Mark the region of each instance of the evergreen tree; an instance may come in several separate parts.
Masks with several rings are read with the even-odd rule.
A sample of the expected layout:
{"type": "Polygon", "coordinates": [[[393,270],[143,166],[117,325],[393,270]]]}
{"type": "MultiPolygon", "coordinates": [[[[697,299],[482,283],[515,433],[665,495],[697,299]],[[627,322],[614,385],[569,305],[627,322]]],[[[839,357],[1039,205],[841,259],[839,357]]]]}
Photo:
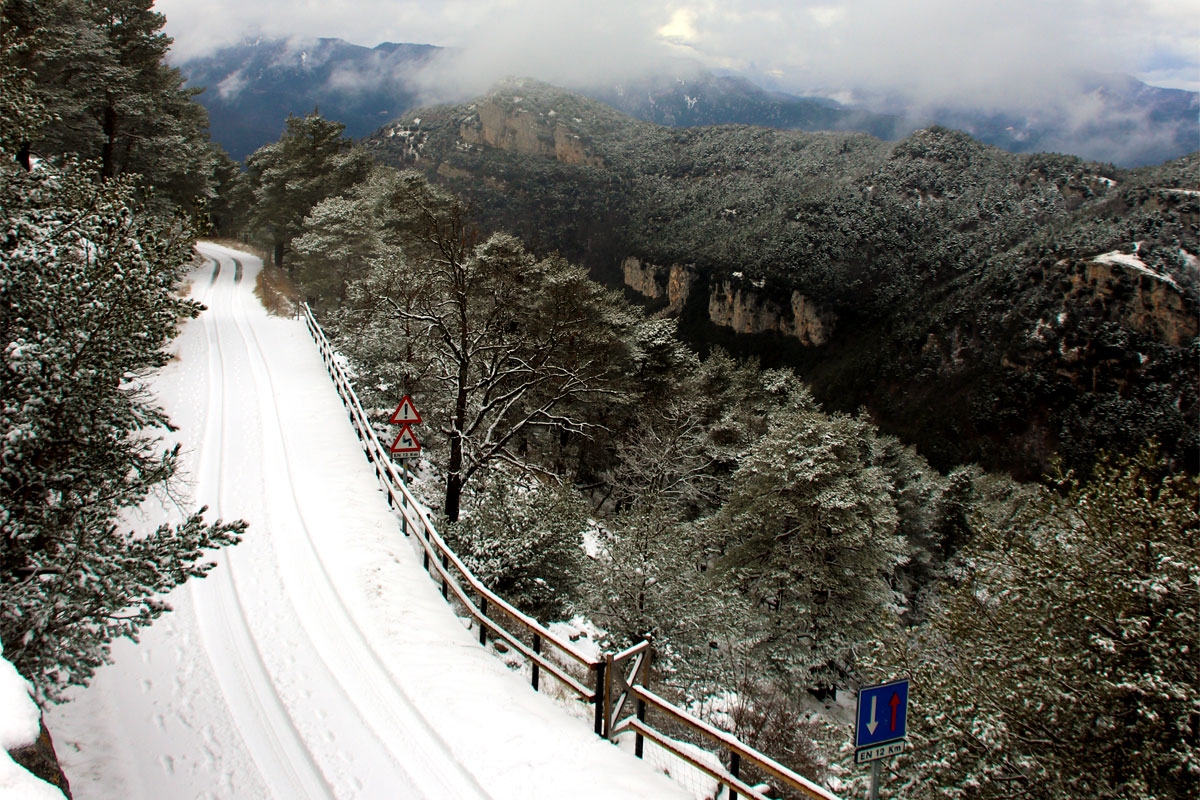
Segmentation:
{"type": "Polygon", "coordinates": [[[303,234],[293,241],[298,266],[298,281],[306,295],[321,304],[342,301],[347,283],[364,277],[370,259],[379,255],[384,244],[370,200],[360,196],[357,190],[349,194],[330,197],[317,204],[304,219],[303,234]]]}
{"type": "Polygon", "coordinates": [[[13,156],[27,171],[30,167],[30,138],[52,118],[39,99],[29,67],[36,51],[37,16],[32,3],[19,0],[0,0],[0,89],[0,150],[13,156]]]}
{"type": "Polygon", "coordinates": [[[160,198],[163,206],[174,205],[194,213],[211,198],[215,155],[207,139],[207,113],[193,98],[202,90],[185,88],[183,73],[164,62],[172,40],[161,31],[166,19],[152,8],[152,0],[40,0],[23,4],[32,9],[25,17],[38,24],[39,47],[30,67],[56,124],[43,127],[33,143],[34,150],[47,156],[72,155],[95,161],[102,179],[138,174],[140,188],[160,198]]]}
{"type": "Polygon", "coordinates": [[[1200,792],[1200,524],[1196,503],[1199,484],[1193,477],[1170,473],[1151,448],[1132,458],[1102,459],[1086,483],[1070,475],[1060,479],[1056,490],[1041,490],[1000,517],[977,517],[978,534],[964,552],[959,569],[942,591],[940,610],[923,626],[896,635],[874,658],[878,678],[908,673],[914,684],[909,728],[911,747],[896,764],[897,790],[910,797],[1003,798],[1189,798],[1200,792]]]}
{"type": "Polygon", "coordinates": [[[707,523],[720,570],[746,596],[755,614],[745,622],[756,660],[791,691],[844,684],[852,647],[882,628],[897,611],[898,598],[890,583],[896,566],[904,561],[904,544],[896,534],[899,521],[885,472],[871,463],[873,432],[866,423],[849,416],[822,414],[805,390],[793,395],[790,405],[774,413],[767,433],[750,448],[733,476],[728,502],[707,523]]]}
{"type": "MultiPolygon", "coordinates": [[[[31,140],[29,124],[47,118],[35,85],[15,60],[30,54],[0,47],[0,104],[13,113],[0,128],[0,428],[0,641],[7,658],[31,680],[40,698],[58,700],[68,685],[85,683],[107,656],[108,643],[114,636],[131,636],[168,608],[159,596],[190,577],[203,575],[212,565],[202,561],[206,550],[236,542],[244,523],[203,524],[202,510],[174,528],[165,526],[146,536],[121,531],[117,521],[122,510],[137,506],[150,493],[168,488],[177,465],[178,449],[164,451],[151,430],[169,428],[169,421],[147,393],[146,372],[167,362],[165,348],[182,318],[195,316],[202,307],[177,295],[174,289],[191,259],[191,231],[138,208],[132,181],[118,177],[104,181],[72,160],[30,171],[8,148],[31,140]]],[[[7,44],[14,29],[0,27],[0,42],[7,44]]]]}
{"type": "Polygon", "coordinates": [[[343,193],[365,178],[370,168],[370,156],[342,136],[345,127],[341,123],[325,120],[315,111],[303,117],[289,116],[280,140],[262,147],[249,156],[246,162],[254,197],[254,208],[250,226],[268,239],[276,266],[284,266],[293,239],[301,233],[305,217],[323,200],[343,193]]]}
{"type": "Polygon", "coordinates": [[[579,586],[583,555],[583,532],[588,524],[586,503],[569,487],[548,485],[528,475],[498,467],[488,471],[479,491],[471,496],[461,520],[444,528],[447,540],[476,576],[489,588],[524,612],[544,622],[568,617],[579,586]]]}
{"type": "Polygon", "coordinates": [[[714,459],[706,431],[694,411],[695,398],[678,395],[663,408],[641,415],[637,427],[615,441],[616,467],[607,479],[609,490],[606,503],[612,507],[597,533],[596,552],[589,563],[590,613],[623,646],[648,638],[656,642],[657,671],[676,675],[682,671],[693,677],[697,672],[697,651],[707,661],[708,642],[721,635],[722,622],[730,617],[712,596],[712,584],[704,573],[705,555],[692,524],[700,511],[709,509],[717,482],[712,470],[714,459]]]}
{"type": "Polygon", "coordinates": [[[214,145],[214,195],[203,207],[207,232],[214,236],[230,238],[241,236],[248,226],[253,199],[248,179],[238,163],[218,146],[214,145]]]}

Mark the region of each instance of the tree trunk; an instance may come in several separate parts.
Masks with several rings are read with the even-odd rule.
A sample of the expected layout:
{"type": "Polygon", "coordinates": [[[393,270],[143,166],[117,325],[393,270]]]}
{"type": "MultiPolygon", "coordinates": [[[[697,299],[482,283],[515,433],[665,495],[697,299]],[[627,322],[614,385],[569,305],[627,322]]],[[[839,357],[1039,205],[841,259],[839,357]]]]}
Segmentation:
{"type": "Polygon", "coordinates": [[[101,159],[101,176],[106,179],[114,177],[117,173],[115,161],[116,157],[116,135],[118,120],[116,111],[111,102],[104,108],[102,125],[104,136],[101,159]]]}
{"type": "Polygon", "coordinates": [[[463,465],[463,443],[467,401],[466,381],[469,373],[466,360],[459,364],[458,387],[455,408],[454,425],[450,440],[445,509],[446,516],[452,522],[457,522],[459,518],[461,497],[464,481],[462,469],[463,465]]]}
{"type": "Polygon", "coordinates": [[[274,247],[273,260],[275,268],[282,268],[283,264],[284,252],[285,243],[281,241],[276,241],[274,247]]]}
{"type": "Polygon", "coordinates": [[[463,439],[460,425],[455,432],[451,434],[447,475],[445,506],[444,510],[448,520],[455,522],[459,520],[461,497],[464,483],[462,474],[463,456],[463,439]]]}
{"type": "MultiPolygon", "coordinates": [[[[448,521],[457,522],[459,518],[462,488],[463,484],[460,472],[452,471],[448,475],[444,510],[448,521]]],[[[459,461],[461,467],[461,455],[459,461]]]]}

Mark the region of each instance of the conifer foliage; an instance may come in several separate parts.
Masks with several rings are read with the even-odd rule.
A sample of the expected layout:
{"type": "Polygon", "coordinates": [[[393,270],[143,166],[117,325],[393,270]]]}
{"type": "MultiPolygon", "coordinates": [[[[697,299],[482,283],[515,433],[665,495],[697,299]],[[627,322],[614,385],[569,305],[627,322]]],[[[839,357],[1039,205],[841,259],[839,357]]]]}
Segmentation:
{"type": "Polygon", "coordinates": [[[300,235],[305,217],[321,201],[346,191],[367,176],[370,166],[369,156],[342,136],[345,125],[324,119],[316,111],[303,117],[289,116],[285,129],[279,141],[262,146],[245,160],[256,206],[249,224],[269,243],[276,266],[285,265],[294,238],[300,235]]]}
{"type": "Polygon", "coordinates": [[[166,17],[153,10],[153,0],[8,0],[5,15],[14,30],[37,38],[36,46],[25,50],[23,60],[46,108],[55,117],[55,124],[43,126],[29,137],[34,151],[48,157],[75,155],[90,162],[103,178],[135,174],[144,197],[156,196],[164,209],[172,204],[194,212],[211,198],[216,154],[206,137],[207,113],[193,98],[201,90],[184,87],[184,75],[164,61],[172,40],[161,31],[166,17]]]}
{"type": "MultiPolygon", "coordinates": [[[[155,492],[169,491],[179,451],[165,450],[154,432],[171,426],[146,389],[147,372],[167,362],[166,348],[181,319],[198,315],[202,306],[179,297],[174,290],[190,258],[191,230],[140,205],[132,178],[98,176],[92,167],[67,158],[28,171],[8,148],[28,141],[36,133],[19,122],[47,119],[38,92],[24,70],[7,58],[21,48],[0,50],[0,96],[20,112],[0,143],[0,577],[0,639],[6,656],[33,684],[41,699],[61,700],[66,686],[86,683],[107,656],[108,641],[117,636],[131,636],[168,608],[159,595],[212,567],[203,560],[205,551],[238,541],[243,522],[204,524],[201,510],[176,527],[164,526],[145,536],[123,531],[119,515],[155,492]]],[[[12,29],[0,29],[0,38],[13,45],[12,29]]]]}
{"type": "Polygon", "coordinates": [[[1059,479],[1059,492],[1040,491],[1013,521],[984,521],[929,623],[897,637],[876,661],[886,674],[910,673],[915,687],[909,726],[913,747],[897,765],[897,776],[908,784],[899,794],[915,797],[1004,798],[1186,798],[1200,792],[1200,618],[1200,520],[1196,506],[1198,485],[1195,477],[1168,473],[1152,446],[1134,457],[1102,459],[1087,482],[1069,476],[1059,479]]]}
{"type": "Polygon", "coordinates": [[[709,524],[724,568],[750,600],[756,612],[751,627],[760,659],[784,679],[805,687],[836,686],[850,663],[850,648],[882,628],[898,611],[899,598],[890,586],[895,568],[905,560],[906,544],[896,533],[900,520],[892,498],[894,488],[883,469],[871,463],[874,432],[866,422],[843,415],[822,414],[806,391],[799,391],[786,408],[777,411],[766,434],[747,452],[733,477],[729,500],[709,524]]]}

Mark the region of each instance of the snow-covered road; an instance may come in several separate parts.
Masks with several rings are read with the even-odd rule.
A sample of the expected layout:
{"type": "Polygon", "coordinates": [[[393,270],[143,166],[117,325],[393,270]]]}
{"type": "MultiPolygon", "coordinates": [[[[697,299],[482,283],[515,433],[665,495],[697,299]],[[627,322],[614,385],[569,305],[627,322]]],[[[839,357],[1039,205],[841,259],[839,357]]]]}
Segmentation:
{"type": "Polygon", "coordinates": [[[193,273],[193,295],[210,309],[185,327],[176,344],[177,358],[156,377],[155,388],[179,431],[191,479],[182,497],[147,503],[133,525],[151,527],[204,503],[212,516],[249,521],[245,542],[220,554],[217,570],[170,595],[175,609],[144,632],[141,643],[116,642],[113,665],[100,670],[92,686],[47,715],[77,800],[207,798],[551,798],[686,797],[679,787],[593,735],[587,722],[572,717],[478,646],[425,575],[388,508],[302,322],[268,317],[252,293],[260,262],[252,256],[205,244],[206,266],[193,273]]]}

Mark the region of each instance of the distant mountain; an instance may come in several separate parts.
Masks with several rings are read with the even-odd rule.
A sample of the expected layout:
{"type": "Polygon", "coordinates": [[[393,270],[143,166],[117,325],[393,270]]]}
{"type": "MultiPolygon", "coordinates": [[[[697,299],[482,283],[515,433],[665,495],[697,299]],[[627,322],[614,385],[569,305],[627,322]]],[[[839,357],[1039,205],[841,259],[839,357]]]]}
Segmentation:
{"type": "Polygon", "coordinates": [[[1056,105],[1000,112],[977,108],[946,106],[920,110],[912,99],[857,94],[852,106],[817,97],[797,97],[760,88],[744,78],[697,72],[693,78],[652,77],[633,85],[582,90],[586,94],[640,119],[674,127],[720,124],[750,124],[779,129],[857,131],[896,141],[921,128],[937,125],[967,132],[975,139],[1015,153],[1058,152],[1127,167],[1154,165],[1200,150],[1200,93],[1149,86],[1127,75],[1082,75],[1056,105]]]}
{"type": "Polygon", "coordinates": [[[408,82],[439,48],[426,45],[385,43],[369,49],[337,39],[312,40],[254,40],[221,49],[211,55],[180,64],[190,86],[206,89],[197,99],[209,112],[211,137],[239,162],[262,145],[280,138],[288,114],[303,115],[318,108],[324,117],[345,123],[347,136],[363,137],[414,106],[418,97],[408,82]]]}
{"type": "Polygon", "coordinates": [[[906,119],[909,129],[934,123],[967,132],[980,141],[1017,153],[1049,152],[1064,153],[1126,167],[1155,165],[1200,150],[1200,93],[1150,86],[1126,74],[1092,74],[1079,76],[1072,91],[1065,93],[1056,105],[1003,112],[957,107],[939,107],[916,115],[903,104],[863,100],[864,104],[888,110],[906,119]]]}
{"type": "MultiPolygon", "coordinates": [[[[1127,76],[1093,76],[1083,80],[1059,107],[1006,113],[953,107],[916,111],[908,100],[862,95],[852,107],[819,97],[800,97],[766,90],[739,76],[718,76],[695,65],[682,64],[670,74],[651,75],[635,82],[581,88],[582,93],[638,119],[672,127],[736,124],[800,130],[860,131],[894,141],[932,123],[966,131],[979,140],[1013,152],[1061,152],[1127,167],[1156,164],[1200,149],[1200,97],[1199,93],[1151,87],[1127,76]]],[[[238,160],[281,134],[287,114],[306,114],[318,106],[324,116],[344,123],[350,136],[363,137],[417,105],[416,76],[441,49],[426,45],[385,43],[370,49],[336,39],[248,41],[179,65],[192,85],[207,88],[197,99],[209,110],[212,137],[238,160]]]]}
{"type": "Polygon", "coordinates": [[[580,92],[640,120],[671,127],[690,127],[731,124],[755,125],[777,129],[815,131],[861,131],[886,140],[907,132],[902,118],[893,114],[878,114],[870,111],[845,107],[835,101],[818,97],[800,97],[766,90],[741,77],[716,75],[705,70],[691,68],[680,70],[680,76],[655,75],[627,84],[582,88],[580,92]]]}
{"type": "Polygon", "coordinates": [[[799,370],[828,409],[854,412],[864,407],[883,428],[915,444],[941,468],[972,461],[1032,479],[1043,475],[1055,453],[1074,466],[1086,465],[1101,449],[1129,451],[1154,434],[1169,453],[1200,466],[1200,392],[1195,367],[1200,328],[1200,153],[1148,169],[1126,170],[1070,156],[1008,153],[943,126],[919,130],[893,144],[861,133],[810,133],[737,125],[669,128],[642,122],[586,97],[533,81],[512,81],[466,104],[418,109],[369,137],[364,144],[383,163],[419,169],[469,200],[484,228],[511,231],[540,251],[558,250],[603,280],[642,297],[653,312],[678,318],[681,333],[702,348],[716,345],[799,370]]]}

